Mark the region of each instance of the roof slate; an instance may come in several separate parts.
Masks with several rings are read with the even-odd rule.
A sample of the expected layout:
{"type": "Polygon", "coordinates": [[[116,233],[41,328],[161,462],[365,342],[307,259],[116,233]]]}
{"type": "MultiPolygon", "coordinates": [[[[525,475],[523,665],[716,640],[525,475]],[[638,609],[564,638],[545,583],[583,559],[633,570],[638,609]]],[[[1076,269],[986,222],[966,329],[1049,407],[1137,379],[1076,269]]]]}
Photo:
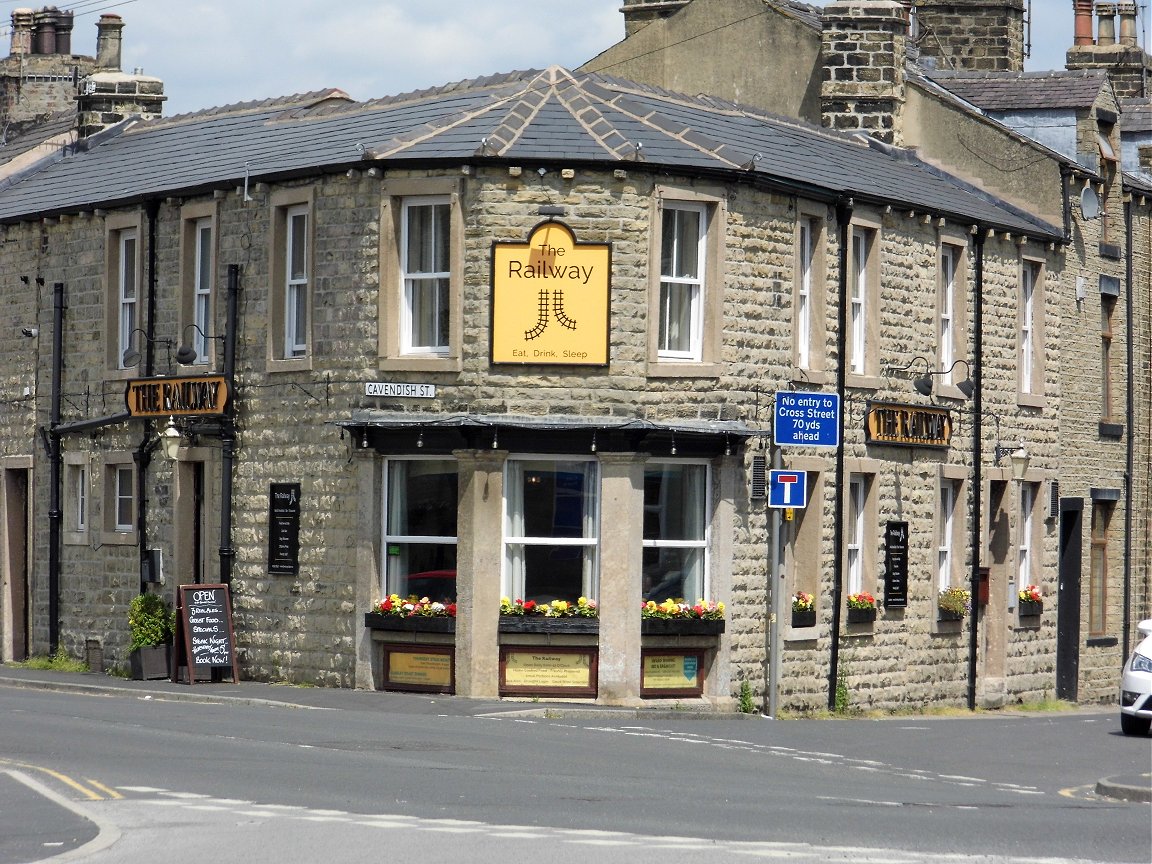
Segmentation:
{"type": "Polygon", "coordinates": [[[1107,84],[1107,73],[1103,70],[1024,72],[959,72],[936,70],[924,74],[942,87],[984,110],[998,112],[1063,108],[1086,109],[1091,107],[1107,84]]]}
{"type": "Polygon", "coordinates": [[[1060,229],[1020,212],[920,162],[846,136],[710,97],[691,97],[601,75],[553,67],[544,71],[515,72],[357,104],[336,90],[133,124],[86,151],[81,150],[0,192],[0,222],[126,204],[146,198],[233,188],[245,180],[272,180],[377,164],[398,165],[422,162],[542,161],[704,172],[723,172],[805,190],[815,197],[849,197],[1046,238],[1060,239],[1060,229]]]}

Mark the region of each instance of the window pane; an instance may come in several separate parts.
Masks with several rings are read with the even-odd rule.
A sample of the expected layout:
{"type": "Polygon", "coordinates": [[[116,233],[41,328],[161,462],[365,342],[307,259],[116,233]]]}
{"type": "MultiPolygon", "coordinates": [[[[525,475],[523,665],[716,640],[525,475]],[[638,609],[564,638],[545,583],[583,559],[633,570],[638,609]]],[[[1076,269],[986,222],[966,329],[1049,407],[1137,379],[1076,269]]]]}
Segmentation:
{"type": "Polygon", "coordinates": [[[455,537],[457,532],[457,464],[451,460],[393,460],[388,463],[388,510],[387,523],[389,536],[416,536],[455,537]]]}
{"type": "Polygon", "coordinates": [[[454,602],[456,597],[457,468],[454,460],[390,460],[386,466],[385,565],[386,591],[405,597],[414,594],[443,602],[454,602]]]}
{"type": "Polygon", "coordinates": [[[643,581],[644,599],[660,602],[670,599],[692,603],[699,599],[711,599],[704,597],[704,551],[700,548],[666,547],[656,547],[643,549],[643,581]]]}
{"type": "Polygon", "coordinates": [[[134,523],[133,510],[134,491],[133,486],[133,471],[129,468],[117,468],[116,500],[116,531],[131,531],[134,523]]]}
{"type": "Polygon", "coordinates": [[[307,280],[307,241],[306,237],[307,221],[307,213],[297,212],[289,215],[289,279],[296,281],[307,280]]]}
{"type": "Polygon", "coordinates": [[[660,350],[674,352],[691,353],[693,349],[692,340],[692,325],[694,314],[694,305],[695,287],[689,285],[661,283],[661,307],[659,341],[660,350]]]}
{"type": "Polygon", "coordinates": [[[597,467],[589,461],[511,460],[509,464],[505,534],[507,538],[505,593],[521,599],[543,602],[555,599],[576,600],[581,596],[595,596],[597,585],[597,467]]]}
{"type": "Polygon", "coordinates": [[[644,474],[644,520],[643,535],[645,540],[693,540],[702,541],[704,537],[706,469],[704,465],[665,465],[646,467],[644,474]]]}
{"type": "Polygon", "coordinates": [[[662,224],[662,275],[678,278],[699,279],[699,248],[701,232],[701,211],[675,208],[665,208],[662,224]]]}
{"type": "Polygon", "coordinates": [[[446,277],[434,279],[414,279],[410,281],[412,341],[412,346],[434,348],[447,347],[448,341],[449,309],[449,281],[446,277]]]}

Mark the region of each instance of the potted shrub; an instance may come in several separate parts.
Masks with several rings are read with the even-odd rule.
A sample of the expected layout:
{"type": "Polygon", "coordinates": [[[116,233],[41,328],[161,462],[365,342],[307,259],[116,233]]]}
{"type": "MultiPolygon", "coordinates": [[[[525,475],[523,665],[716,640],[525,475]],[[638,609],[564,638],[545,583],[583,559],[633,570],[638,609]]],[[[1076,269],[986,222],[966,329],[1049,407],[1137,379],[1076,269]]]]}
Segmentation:
{"type": "Polygon", "coordinates": [[[971,593],[963,588],[953,586],[942,590],[938,596],[938,620],[945,621],[960,621],[970,610],[971,593]]]}
{"type": "Polygon", "coordinates": [[[1043,608],[1043,597],[1038,586],[1034,585],[1029,585],[1022,589],[1018,592],[1019,608],[1019,613],[1021,617],[1033,617],[1041,615],[1043,608]]]}
{"type": "Polygon", "coordinates": [[[133,679],[141,680],[169,678],[169,654],[172,636],[175,630],[175,613],[164,598],[156,594],[144,593],[134,598],[129,605],[128,617],[130,633],[129,662],[133,679]]]}
{"type": "Polygon", "coordinates": [[[876,602],[874,596],[865,590],[857,593],[849,594],[847,599],[848,613],[848,623],[869,623],[875,621],[876,615],[876,602]]]}
{"type": "Polygon", "coordinates": [[[815,599],[813,594],[799,591],[792,596],[792,614],[791,627],[811,627],[816,625],[816,612],[814,606],[815,599]]]}

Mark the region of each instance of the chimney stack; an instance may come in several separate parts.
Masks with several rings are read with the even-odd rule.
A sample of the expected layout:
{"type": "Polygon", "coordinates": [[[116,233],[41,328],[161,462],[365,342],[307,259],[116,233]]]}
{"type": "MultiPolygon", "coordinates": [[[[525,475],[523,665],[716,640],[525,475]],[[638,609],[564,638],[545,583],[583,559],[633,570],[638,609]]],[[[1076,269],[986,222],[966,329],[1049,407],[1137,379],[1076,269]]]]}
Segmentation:
{"type": "Polygon", "coordinates": [[[122,32],[124,25],[121,17],[111,13],[104,13],[96,24],[98,30],[97,44],[96,67],[102,69],[119,71],[121,67],[121,48],[122,32]]]}
{"type": "Polygon", "coordinates": [[[58,54],[65,55],[72,55],[71,40],[72,32],[74,24],[74,13],[70,11],[57,12],[56,35],[56,50],[58,54]]]}

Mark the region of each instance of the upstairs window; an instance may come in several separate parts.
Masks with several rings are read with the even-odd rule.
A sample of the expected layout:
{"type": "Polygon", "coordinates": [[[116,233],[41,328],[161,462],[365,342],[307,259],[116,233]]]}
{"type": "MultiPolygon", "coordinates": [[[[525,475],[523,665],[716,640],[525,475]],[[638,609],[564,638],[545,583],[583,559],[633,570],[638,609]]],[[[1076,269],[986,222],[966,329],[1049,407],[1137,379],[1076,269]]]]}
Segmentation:
{"type": "Polygon", "coordinates": [[[136,229],[126,229],[118,232],[116,240],[118,248],[117,260],[118,322],[117,355],[119,368],[128,368],[124,358],[127,352],[140,350],[135,332],[138,327],[138,235],[136,229]]]}
{"type": "Polygon", "coordinates": [[[404,299],[404,313],[402,327],[402,349],[404,353],[447,354],[449,350],[451,297],[450,292],[450,201],[448,196],[405,198],[402,203],[401,270],[404,299]]]}
{"type": "Polygon", "coordinates": [[[661,223],[661,280],[659,306],[659,358],[698,361],[702,355],[702,296],[704,292],[706,211],[704,205],[665,201],[661,223]]]}

